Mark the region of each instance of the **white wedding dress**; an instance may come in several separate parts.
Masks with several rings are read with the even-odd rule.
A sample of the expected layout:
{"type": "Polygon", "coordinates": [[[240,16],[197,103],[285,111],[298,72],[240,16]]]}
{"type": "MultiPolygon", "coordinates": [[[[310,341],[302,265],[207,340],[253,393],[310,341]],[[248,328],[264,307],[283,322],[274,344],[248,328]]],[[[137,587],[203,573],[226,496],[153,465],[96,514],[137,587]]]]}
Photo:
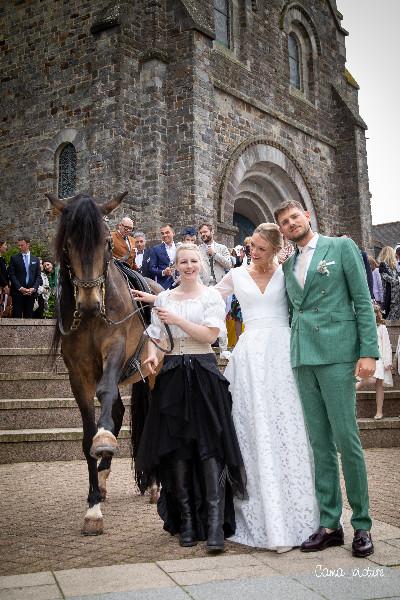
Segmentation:
{"type": "Polygon", "coordinates": [[[254,547],[277,549],[283,547],[298,546],[319,527],[319,513],[314,490],[313,463],[312,452],[306,431],[302,408],[290,362],[290,330],[283,272],[281,266],[276,270],[263,295],[249,272],[247,266],[232,269],[216,287],[224,297],[234,292],[240,304],[245,328],[234,349],[225,372],[233,399],[233,419],[247,474],[248,500],[235,499],[236,533],[229,540],[254,547]]]}

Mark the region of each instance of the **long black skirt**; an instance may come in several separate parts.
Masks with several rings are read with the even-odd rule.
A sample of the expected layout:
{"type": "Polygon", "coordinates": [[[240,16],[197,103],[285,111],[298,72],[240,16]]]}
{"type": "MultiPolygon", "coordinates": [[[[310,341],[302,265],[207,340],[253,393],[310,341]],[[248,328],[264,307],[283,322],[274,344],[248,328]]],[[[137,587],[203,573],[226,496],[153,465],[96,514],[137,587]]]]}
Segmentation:
{"type": "Polygon", "coordinates": [[[224,531],[227,537],[235,532],[233,496],[245,497],[246,480],[244,466],[231,415],[232,401],[228,388],[228,382],[218,369],[214,353],[201,355],[166,356],[162,369],[157,378],[136,458],[136,470],[144,487],[155,479],[161,482],[162,488],[157,510],[164,523],[164,529],[175,535],[180,529],[180,513],[179,506],[174,496],[171,463],[180,459],[190,461],[192,468],[191,488],[193,512],[198,541],[207,538],[207,509],[205,487],[201,462],[210,458],[216,458],[223,467],[223,474],[226,484],[224,531]]]}

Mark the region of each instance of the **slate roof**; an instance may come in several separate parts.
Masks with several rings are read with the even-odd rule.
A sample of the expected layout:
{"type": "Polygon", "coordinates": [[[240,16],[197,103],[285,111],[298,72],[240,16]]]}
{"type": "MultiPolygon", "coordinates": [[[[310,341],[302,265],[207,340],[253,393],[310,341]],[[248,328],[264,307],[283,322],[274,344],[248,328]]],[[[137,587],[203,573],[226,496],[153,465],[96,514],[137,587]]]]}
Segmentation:
{"type": "Polygon", "coordinates": [[[374,240],[375,240],[384,246],[388,245],[389,246],[395,247],[400,244],[400,221],[395,221],[397,222],[392,222],[375,225],[372,226],[372,233],[374,240]]]}

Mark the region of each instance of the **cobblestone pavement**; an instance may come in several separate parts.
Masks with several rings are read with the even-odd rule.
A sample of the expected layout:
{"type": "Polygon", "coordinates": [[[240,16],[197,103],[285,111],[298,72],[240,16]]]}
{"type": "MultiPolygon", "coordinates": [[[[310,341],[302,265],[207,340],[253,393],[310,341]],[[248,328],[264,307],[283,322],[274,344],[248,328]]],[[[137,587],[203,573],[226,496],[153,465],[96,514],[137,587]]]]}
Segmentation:
{"type": "MultiPolygon", "coordinates": [[[[0,499],[0,575],[7,575],[65,569],[188,558],[202,557],[206,555],[203,544],[190,548],[180,549],[176,538],[163,531],[154,505],[149,505],[147,496],[141,497],[134,485],[129,459],[114,460],[112,473],[109,480],[109,494],[107,502],[102,507],[105,523],[105,534],[97,537],[84,537],[79,534],[86,508],[87,480],[85,461],[0,465],[1,492],[0,499]]],[[[366,450],[366,454],[370,485],[372,515],[379,520],[400,527],[399,501],[400,495],[400,448],[366,450]]],[[[242,554],[255,551],[242,546],[228,543],[226,554],[242,554]]]]}

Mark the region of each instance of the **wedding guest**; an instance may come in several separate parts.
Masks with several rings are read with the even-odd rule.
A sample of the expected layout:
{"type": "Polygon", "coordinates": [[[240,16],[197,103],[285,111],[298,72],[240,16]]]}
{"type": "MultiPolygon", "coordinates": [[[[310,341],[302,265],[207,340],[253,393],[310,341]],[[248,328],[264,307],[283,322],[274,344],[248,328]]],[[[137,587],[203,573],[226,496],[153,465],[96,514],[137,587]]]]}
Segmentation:
{"type": "Polygon", "coordinates": [[[372,273],[373,285],[373,295],[375,300],[380,306],[383,302],[383,289],[381,276],[379,270],[379,265],[375,258],[368,254],[368,259],[371,269],[372,273]]]}
{"type": "Polygon", "coordinates": [[[22,236],[18,241],[19,253],[11,257],[9,268],[9,276],[11,283],[11,292],[13,303],[13,317],[18,318],[32,318],[33,314],[33,309],[36,293],[41,282],[41,275],[39,259],[31,254],[30,249],[30,238],[26,236],[22,236]]]}
{"type": "Polygon", "coordinates": [[[119,261],[127,263],[130,268],[136,270],[135,259],[135,241],[131,234],[133,231],[133,220],[125,216],[117,226],[116,230],[111,233],[114,247],[113,250],[113,257],[119,261]]]}
{"type": "Polygon", "coordinates": [[[363,379],[357,383],[356,388],[358,391],[368,384],[372,384],[375,386],[376,398],[376,413],[373,419],[378,420],[383,419],[384,387],[393,387],[392,366],[392,349],[388,332],[379,306],[375,304],[374,309],[376,319],[378,340],[380,358],[377,360],[375,372],[371,378],[363,379]]]}
{"type": "Polygon", "coordinates": [[[395,249],[397,264],[397,270],[399,274],[400,272],[400,245],[397,245],[395,249]]]}
{"type": "Polygon", "coordinates": [[[208,278],[208,285],[216,285],[231,268],[231,263],[229,250],[225,245],[215,242],[213,226],[209,223],[202,223],[199,228],[199,232],[202,242],[200,245],[200,251],[204,264],[206,265],[208,278]]]}
{"type": "Polygon", "coordinates": [[[165,289],[169,289],[174,283],[174,267],[176,251],[176,246],[174,240],[174,230],[171,224],[165,224],[160,229],[162,242],[159,244],[152,247],[150,253],[150,266],[149,268],[150,276],[165,289]]]}
{"type": "Polygon", "coordinates": [[[149,269],[150,265],[150,249],[146,249],[146,237],[143,231],[136,231],[133,235],[136,253],[135,258],[135,262],[137,269],[142,276],[146,277],[151,278],[149,269]]]}
{"type": "Polygon", "coordinates": [[[50,294],[50,287],[48,279],[46,274],[44,271],[42,258],[38,257],[40,265],[41,273],[41,283],[38,288],[37,293],[34,304],[33,317],[36,319],[43,319],[45,310],[47,309],[47,305],[50,294]]]}
{"type": "MultiPolygon", "coordinates": [[[[182,277],[178,288],[161,292],[156,298],[148,335],[160,343],[164,324],[169,324],[174,340],[174,349],[164,359],[163,367],[157,377],[152,400],[141,438],[136,461],[136,468],[150,482],[155,475],[161,482],[161,494],[158,506],[159,514],[164,521],[164,528],[172,534],[179,533],[180,546],[195,546],[198,540],[207,540],[206,549],[211,552],[222,551],[224,547],[224,536],[235,532],[233,497],[234,492],[245,494],[244,467],[231,416],[231,397],[228,391],[228,382],[219,371],[211,344],[225,326],[225,305],[220,295],[213,287],[209,288],[202,284],[199,277],[201,261],[198,247],[192,244],[181,244],[176,251],[176,265],[182,277]]],[[[151,355],[144,361],[155,373],[158,363],[155,345],[151,345],[151,355]]],[[[142,292],[136,292],[137,297],[147,297],[142,292]]]]}
{"type": "Polygon", "coordinates": [[[196,244],[197,242],[197,232],[195,228],[191,226],[187,226],[182,229],[182,230],[180,234],[181,238],[181,243],[191,243],[196,244]]]}
{"type": "Polygon", "coordinates": [[[0,240],[0,293],[9,294],[9,281],[7,264],[3,255],[7,250],[7,242],[3,240],[0,240]]]}
{"type": "Polygon", "coordinates": [[[393,248],[389,246],[382,247],[382,249],[378,257],[379,269],[383,284],[383,300],[382,311],[386,320],[396,320],[400,319],[400,278],[397,268],[396,254],[393,248]]]}

